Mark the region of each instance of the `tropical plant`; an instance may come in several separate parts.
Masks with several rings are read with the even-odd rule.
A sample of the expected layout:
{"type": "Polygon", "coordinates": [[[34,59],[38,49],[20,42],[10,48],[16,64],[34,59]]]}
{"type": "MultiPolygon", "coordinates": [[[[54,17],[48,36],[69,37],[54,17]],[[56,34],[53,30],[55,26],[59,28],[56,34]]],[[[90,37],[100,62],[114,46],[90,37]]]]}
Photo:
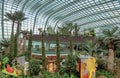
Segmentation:
{"type": "Polygon", "coordinates": [[[115,76],[111,73],[105,70],[97,70],[96,73],[96,77],[103,76],[105,76],[107,78],[115,78],[117,77],[113,77],[115,76]]]}
{"type": "Polygon", "coordinates": [[[87,29],[89,30],[89,35],[94,37],[95,35],[96,37],[95,30],[92,28],[87,29]]]}
{"type": "Polygon", "coordinates": [[[54,35],[55,33],[54,29],[50,26],[48,27],[47,28],[47,33],[50,35],[54,35]]]}
{"type": "Polygon", "coordinates": [[[28,68],[31,76],[35,75],[39,75],[37,74],[39,73],[41,69],[40,68],[40,64],[38,60],[32,59],[31,61],[30,59],[29,67],[30,68],[28,68]]]}
{"type": "Polygon", "coordinates": [[[0,77],[3,78],[8,78],[8,75],[4,74],[5,73],[0,72],[0,77]]]}
{"type": "Polygon", "coordinates": [[[15,11],[15,13],[14,13],[16,17],[17,29],[16,31],[17,39],[20,31],[21,26],[21,22],[27,19],[25,16],[25,14],[21,11],[15,11]]]}
{"type": "Polygon", "coordinates": [[[65,69],[66,73],[67,71],[70,76],[72,75],[75,75],[77,71],[76,72],[76,68],[77,56],[75,55],[70,56],[72,55],[68,55],[66,59],[65,60],[65,66],[64,71],[65,69]]]}
{"type": "Polygon", "coordinates": [[[8,39],[4,39],[2,41],[1,39],[0,45],[5,48],[3,50],[3,55],[9,53],[9,49],[10,41],[8,39]]]}
{"type": "Polygon", "coordinates": [[[9,21],[13,22],[12,23],[12,28],[10,40],[10,53],[13,54],[14,50],[14,26],[17,19],[16,20],[16,16],[15,13],[8,13],[8,11],[5,15],[6,19],[4,20],[9,21]]]}
{"type": "Polygon", "coordinates": [[[30,30],[29,37],[28,45],[28,49],[26,55],[28,59],[29,62],[31,58],[31,54],[32,42],[32,30],[30,30]]]}
{"type": "Polygon", "coordinates": [[[42,32],[42,38],[41,36],[42,40],[42,66],[45,71],[47,68],[47,62],[45,52],[44,39],[44,34],[42,32]]]}
{"type": "Polygon", "coordinates": [[[17,39],[17,35],[15,33],[14,42],[14,50],[13,57],[15,58],[17,55],[18,51],[17,48],[18,50],[17,39]]]}
{"type": "Polygon", "coordinates": [[[79,36],[79,31],[80,29],[78,25],[76,23],[74,26],[74,31],[73,32],[75,36],[79,36]]]}
{"type": "Polygon", "coordinates": [[[16,20],[16,16],[15,13],[8,13],[8,11],[5,15],[6,19],[4,20],[9,21],[13,22],[12,23],[12,28],[11,37],[11,39],[14,33],[14,25],[17,19],[16,20]]]}
{"type": "Polygon", "coordinates": [[[108,57],[108,62],[107,66],[109,71],[112,72],[113,72],[114,67],[114,63],[115,51],[115,46],[113,45],[117,45],[120,44],[119,35],[118,27],[114,27],[114,28],[110,30],[108,29],[103,30],[102,32],[104,36],[104,38],[103,42],[108,45],[109,50],[108,57]]]}
{"type": "Polygon", "coordinates": [[[56,50],[56,54],[57,60],[56,59],[57,70],[59,70],[61,66],[60,65],[60,51],[59,40],[59,36],[57,31],[56,43],[56,48],[57,46],[56,50]]]}
{"type": "Polygon", "coordinates": [[[59,72],[53,73],[49,73],[51,72],[41,70],[38,76],[34,78],[78,78],[74,76],[75,77],[70,77],[69,74],[65,73],[61,74],[59,72]]]}
{"type": "Polygon", "coordinates": [[[0,53],[2,53],[2,46],[0,44],[0,53]]]}
{"type": "Polygon", "coordinates": [[[14,33],[12,36],[11,34],[10,43],[10,53],[9,51],[10,56],[13,56],[14,52],[14,48],[15,48],[14,44],[15,42],[15,38],[14,33]]]}
{"type": "Polygon", "coordinates": [[[70,55],[73,55],[73,46],[72,41],[72,37],[71,33],[69,37],[70,45],[70,55]]]}
{"type": "Polygon", "coordinates": [[[10,58],[6,57],[2,59],[4,60],[3,61],[4,67],[9,63],[9,59],[10,58]]]}
{"type": "Polygon", "coordinates": [[[42,28],[38,28],[39,34],[40,36],[42,33],[42,28]]]}
{"type": "Polygon", "coordinates": [[[99,53],[104,52],[106,51],[99,47],[101,46],[97,43],[91,41],[87,41],[87,42],[83,44],[82,49],[83,47],[83,51],[87,52],[89,55],[93,56],[95,54],[101,54],[99,53]]]}
{"type": "Polygon", "coordinates": [[[65,26],[68,30],[70,36],[72,29],[73,31],[74,27],[73,23],[66,23],[65,26]]]}
{"type": "Polygon", "coordinates": [[[71,23],[66,23],[64,26],[60,27],[58,27],[58,33],[61,35],[70,35],[71,31],[74,29],[74,25],[71,23]]]}
{"type": "Polygon", "coordinates": [[[66,27],[62,26],[63,27],[58,27],[58,31],[60,35],[68,35],[68,32],[66,27]]]}

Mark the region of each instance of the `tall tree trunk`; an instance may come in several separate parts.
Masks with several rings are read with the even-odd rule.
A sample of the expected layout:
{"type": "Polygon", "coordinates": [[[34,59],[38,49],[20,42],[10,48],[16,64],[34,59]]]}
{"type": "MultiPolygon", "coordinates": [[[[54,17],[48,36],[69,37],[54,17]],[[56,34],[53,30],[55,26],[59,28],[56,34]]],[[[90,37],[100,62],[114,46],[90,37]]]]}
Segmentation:
{"type": "Polygon", "coordinates": [[[32,46],[32,30],[30,30],[30,32],[28,44],[28,47],[27,56],[29,62],[31,58],[32,46]]]}
{"type": "Polygon", "coordinates": [[[57,71],[61,70],[60,69],[60,51],[59,40],[59,36],[57,31],[56,45],[57,46],[56,50],[56,54],[57,60],[56,59],[57,71]]]}
{"type": "Polygon", "coordinates": [[[14,35],[14,26],[15,20],[14,22],[13,20],[12,25],[11,37],[14,35]]]}
{"type": "Polygon", "coordinates": [[[18,22],[16,34],[18,39],[20,29],[20,25],[21,25],[19,21],[18,22]]]}
{"type": "Polygon", "coordinates": [[[108,71],[113,72],[114,66],[114,46],[113,41],[110,41],[109,46],[109,50],[108,59],[107,68],[108,66],[108,71]]]}
{"type": "Polygon", "coordinates": [[[72,34],[70,33],[69,39],[70,43],[69,45],[70,47],[69,51],[70,49],[70,55],[74,56],[73,55],[73,47],[72,38],[72,34]]]}
{"type": "Polygon", "coordinates": [[[19,38],[20,28],[21,24],[19,20],[18,23],[16,34],[18,35],[16,35],[17,37],[17,41],[18,49],[18,53],[20,51],[21,41],[19,38]]]}
{"type": "Polygon", "coordinates": [[[10,40],[10,52],[11,56],[13,56],[14,50],[14,22],[16,21],[13,21],[12,24],[12,28],[10,40]]]}
{"type": "Polygon", "coordinates": [[[27,51],[26,50],[26,35],[23,35],[23,52],[27,51]]]}
{"type": "Polygon", "coordinates": [[[41,36],[42,40],[42,66],[45,71],[47,68],[47,62],[45,52],[44,41],[44,37],[42,32],[42,38],[41,36]]]}
{"type": "Polygon", "coordinates": [[[17,37],[15,33],[14,40],[14,52],[13,57],[15,58],[17,56],[18,48],[17,41],[17,37]]]}

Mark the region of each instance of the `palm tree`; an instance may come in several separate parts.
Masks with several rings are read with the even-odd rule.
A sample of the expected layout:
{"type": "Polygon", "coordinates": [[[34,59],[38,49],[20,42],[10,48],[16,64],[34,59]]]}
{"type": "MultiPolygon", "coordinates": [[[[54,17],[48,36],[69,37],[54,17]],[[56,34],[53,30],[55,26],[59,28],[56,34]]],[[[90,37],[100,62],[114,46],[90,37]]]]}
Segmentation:
{"type": "Polygon", "coordinates": [[[74,28],[74,27],[73,23],[66,23],[65,26],[68,30],[70,33],[74,28]]]}
{"type": "Polygon", "coordinates": [[[69,52],[70,50],[70,55],[73,56],[73,46],[72,37],[71,32],[69,38],[70,43],[69,44],[70,48],[69,52]]]}
{"type": "Polygon", "coordinates": [[[17,38],[18,38],[21,26],[21,22],[27,19],[25,16],[25,14],[21,11],[15,11],[15,13],[14,13],[16,17],[17,28],[16,32],[17,38]]]}
{"type": "Polygon", "coordinates": [[[10,41],[6,39],[2,40],[1,39],[0,45],[4,48],[3,51],[3,55],[8,53],[9,51],[9,49],[10,41]]]}
{"type": "Polygon", "coordinates": [[[42,28],[38,28],[39,34],[40,36],[42,32],[42,28]]]}
{"type": "Polygon", "coordinates": [[[67,71],[70,76],[76,73],[77,71],[76,70],[76,66],[77,58],[78,58],[76,54],[74,55],[70,56],[72,55],[68,55],[66,59],[65,60],[65,68],[64,69],[66,73],[67,71]]]}
{"type": "Polygon", "coordinates": [[[60,51],[59,40],[59,36],[57,31],[56,43],[56,48],[57,46],[56,50],[56,54],[57,60],[56,61],[57,69],[59,72],[60,68],[60,51]]]}
{"type": "Polygon", "coordinates": [[[47,63],[45,50],[44,41],[44,36],[42,32],[42,38],[41,36],[42,42],[42,66],[45,71],[47,68],[47,63]]]}
{"type": "Polygon", "coordinates": [[[82,49],[90,55],[93,56],[95,52],[96,54],[100,53],[105,51],[101,48],[100,49],[100,45],[99,44],[94,42],[94,44],[92,41],[88,41],[84,44],[83,44],[82,48],[84,48],[82,49]]]}
{"type": "Polygon", "coordinates": [[[58,27],[58,33],[62,35],[70,35],[71,33],[74,29],[74,25],[72,23],[68,23],[63,26],[61,27],[58,27]]]}
{"type": "Polygon", "coordinates": [[[107,29],[103,30],[104,38],[104,43],[108,45],[109,50],[108,57],[108,62],[107,66],[109,71],[112,72],[113,72],[114,66],[114,62],[115,52],[115,48],[114,44],[116,43],[119,44],[119,33],[118,35],[119,31],[118,33],[118,27],[116,27],[110,30],[107,29]]]}
{"type": "Polygon", "coordinates": [[[56,34],[55,33],[54,29],[50,26],[48,27],[47,28],[47,33],[50,35],[56,34]]]}
{"type": "Polygon", "coordinates": [[[14,41],[14,25],[17,19],[16,20],[16,16],[15,13],[8,13],[8,11],[5,15],[6,19],[4,20],[9,21],[13,22],[12,23],[12,28],[10,40],[10,51],[11,55],[14,50],[14,43],[13,45],[14,41]]]}
{"type": "Polygon", "coordinates": [[[14,26],[16,19],[17,21],[15,13],[8,13],[8,11],[5,15],[6,19],[4,20],[9,21],[13,22],[12,23],[12,29],[11,36],[13,36],[14,32],[14,26]]]}
{"type": "Polygon", "coordinates": [[[23,38],[22,43],[23,44],[22,47],[22,51],[25,52],[26,50],[26,40],[28,32],[27,30],[24,30],[20,32],[23,34],[23,38]]]}
{"type": "Polygon", "coordinates": [[[58,33],[61,35],[68,35],[69,34],[67,28],[64,26],[60,27],[58,27],[58,33]]]}
{"type": "Polygon", "coordinates": [[[74,26],[74,35],[77,36],[79,35],[79,31],[80,29],[76,23],[74,26]]]}
{"type": "Polygon", "coordinates": [[[95,30],[92,28],[87,29],[89,30],[89,35],[94,37],[95,35],[95,30]]]}
{"type": "Polygon", "coordinates": [[[31,58],[31,52],[32,48],[31,50],[32,46],[32,30],[30,30],[29,37],[28,45],[28,49],[26,55],[27,53],[27,58],[29,62],[31,58]]]}

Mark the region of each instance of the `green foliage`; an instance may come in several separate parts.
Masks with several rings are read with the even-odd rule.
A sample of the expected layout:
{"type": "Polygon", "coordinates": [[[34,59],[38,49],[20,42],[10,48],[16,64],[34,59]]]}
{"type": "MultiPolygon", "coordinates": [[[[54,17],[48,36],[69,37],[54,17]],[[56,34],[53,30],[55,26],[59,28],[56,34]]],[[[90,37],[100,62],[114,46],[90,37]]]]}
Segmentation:
{"type": "Polygon", "coordinates": [[[31,76],[35,75],[39,75],[38,74],[40,71],[40,62],[34,59],[32,59],[31,61],[30,59],[29,67],[30,68],[28,68],[31,76]]]}
{"type": "Polygon", "coordinates": [[[73,55],[73,47],[72,40],[72,36],[71,33],[69,38],[70,44],[69,43],[70,46],[70,55],[73,55]]]}
{"type": "Polygon", "coordinates": [[[9,47],[10,43],[11,42],[7,39],[3,39],[2,41],[1,39],[0,45],[4,47],[9,47]]]}
{"type": "Polygon", "coordinates": [[[1,72],[0,73],[0,78],[7,78],[9,77],[5,74],[1,72]]]}
{"type": "Polygon", "coordinates": [[[30,30],[29,37],[28,45],[28,49],[26,55],[29,61],[31,59],[31,55],[32,43],[32,30],[30,30]]]}
{"type": "Polygon", "coordinates": [[[16,20],[16,16],[15,13],[8,13],[8,11],[5,15],[6,19],[4,20],[8,21],[12,21],[12,28],[10,40],[10,54],[13,58],[14,50],[14,25],[16,20]]]}
{"type": "Polygon", "coordinates": [[[50,26],[48,27],[47,28],[47,32],[50,36],[51,35],[55,34],[55,30],[50,26]]]}
{"type": "MultiPolygon", "coordinates": [[[[115,42],[116,43],[120,43],[119,40],[119,34],[120,32],[118,32],[118,27],[116,27],[110,30],[109,28],[109,30],[107,29],[103,30],[102,32],[104,36],[104,38],[103,42],[107,45],[111,43],[112,41],[114,45],[115,42]]],[[[109,46],[108,46],[109,48],[111,47],[109,46]]],[[[115,44],[116,45],[118,44],[115,44]]]]}
{"type": "Polygon", "coordinates": [[[83,51],[87,52],[89,55],[93,56],[95,53],[98,54],[102,52],[104,52],[104,51],[101,47],[100,49],[100,45],[97,43],[90,41],[88,41],[82,45],[82,47],[83,51]]]}
{"type": "Polygon", "coordinates": [[[15,13],[8,13],[8,11],[5,15],[6,19],[4,20],[8,21],[12,21],[12,28],[11,37],[11,39],[14,34],[14,26],[16,19],[17,21],[15,13]]]}
{"type": "Polygon", "coordinates": [[[74,29],[74,35],[77,36],[79,35],[79,31],[80,29],[78,25],[76,24],[75,23],[74,27],[73,31],[74,29]]]}
{"type": "Polygon", "coordinates": [[[105,70],[107,67],[106,68],[107,64],[106,61],[101,58],[98,58],[97,63],[98,66],[97,67],[98,70],[103,69],[105,70]]]}
{"type": "Polygon", "coordinates": [[[2,54],[3,55],[7,54],[9,51],[10,41],[7,39],[3,39],[2,41],[1,39],[0,46],[4,48],[2,51],[3,51],[2,54]]]}
{"type": "Polygon", "coordinates": [[[58,27],[58,33],[61,35],[70,35],[71,31],[74,30],[74,25],[71,23],[66,23],[64,26],[60,27],[58,27]]]}
{"type": "Polygon", "coordinates": [[[59,34],[64,35],[71,35],[71,31],[73,31],[73,33],[76,37],[77,36],[79,35],[79,31],[80,29],[76,23],[75,25],[72,23],[66,23],[64,26],[60,27],[58,27],[59,34]]]}
{"type": "Polygon", "coordinates": [[[9,58],[7,57],[6,56],[3,60],[4,68],[5,66],[5,65],[9,63],[9,58]]]}
{"type": "Polygon", "coordinates": [[[26,15],[21,11],[16,11],[13,13],[8,13],[8,11],[5,15],[6,19],[4,20],[8,21],[12,21],[12,30],[11,35],[15,34],[14,33],[14,24],[17,23],[18,24],[17,29],[16,35],[18,39],[18,37],[20,28],[21,22],[25,20],[26,19],[28,19],[24,16],[26,15]]]}
{"type": "Polygon", "coordinates": [[[35,76],[35,78],[79,78],[73,75],[71,76],[68,76],[70,75],[66,73],[60,74],[59,72],[53,73],[52,73],[45,71],[41,70],[38,76],[35,76]]]}
{"type": "Polygon", "coordinates": [[[57,70],[61,69],[60,68],[60,51],[59,40],[59,36],[57,31],[56,45],[57,49],[56,47],[56,53],[57,61],[56,59],[57,70]]]}
{"type": "Polygon", "coordinates": [[[13,57],[15,58],[17,56],[18,48],[18,41],[17,43],[18,39],[17,41],[17,35],[15,33],[14,42],[14,52],[13,57]]]}
{"type": "Polygon", "coordinates": [[[18,39],[20,28],[22,20],[23,21],[27,19],[25,16],[26,15],[22,12],[24,11],[15,11],[14,14],[16,18],[17,28],[16,32],[17,30],[16,35],[18,39]]]}
{"type": "Polygon", "coordinates": [[[11,36],[10,40],[11,38],[10,43],[10,52],[9,52],[12,57],[13,57],[14,53],[14,48],[17,48],[15,47],[14,46],[14,40],[15,38],[13,33],[12,32],[11,36]]]}
{"type": "Polygon", "coordinates": [[[63,76],[63,78],[69,78],[69,75],[66,73],[64,73],[63,76]]]}
{"type": "Polygon", "coordinates": [[[75,55],[70,56],[72,55],[68,55],[66,59],[65,60],[65,66],[64,71],[68,73],[69,75],[74,74],[72,75],[76,74],[77,70],[76,72],[76,68],[77,56],[75,55]]]}
{"type": "Polygon", "coordinates": [[[44,36],[42,32],[42,66],[45,71],[47,68],[47,62],[45,53],[44,40],[44,36]]]}
{"type": "Polygon", "coordinates": [[[109,71],[112,72],[114,68],[114,59],[116,55],[115,48],[116,46],[115,45],[119,46],[118,45],[120,46],[120,42],[119,33],[120,35],[119,27],[115,27],[113,28],[110,30],[111,29],[106,29],[102,31],[103,35],[104,35],[104,39],[103,42],[107,45],[109,49],[108,57],[108,61],[107,64],[108,62],[107,66],[109,71]],[[112,51],[111,52],[111,50],[112,50],[112,51]]]}
{"type": "Polygon", "coordinates": [[[95,35],[96,37],[95,30],[92,28],[90,28],[89,31],[89,35],[94,37],[95,35]]]}
{"type": "Polygon", "coordinates": [[[97,77],[101,75],[106,76],[108,78],[115,78],[114,75],[113,75],[109,72],[105,70],[98,70],[97,69],[96,74],[97,77]]]}

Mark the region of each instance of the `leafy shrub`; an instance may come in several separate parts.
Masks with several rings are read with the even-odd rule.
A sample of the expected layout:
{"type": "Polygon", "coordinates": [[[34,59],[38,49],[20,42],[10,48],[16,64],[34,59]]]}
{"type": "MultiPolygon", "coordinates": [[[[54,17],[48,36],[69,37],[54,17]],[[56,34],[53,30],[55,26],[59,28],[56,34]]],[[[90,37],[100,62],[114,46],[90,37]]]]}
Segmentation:
{"type": "Polygon", "coordinates": [[[98,70],[102,69],[106,69],[107,64],[106,63],[103,59],[101,59],[101,58],[97,60],[98,67],[97,68],[98,70]]]}
{"type": "Polygon", "coordinates": [[[6,57],[3,59],[4,68],[5,66],[6,65],[9,63],[9,59],[10,58],[6,57]]]}
{"type": "Polygon", "coordinates": [[[31,61],[30,59],[29,70],[31,76],[35,75],[39,75],[38,74],[40,71],[40,62],[34,59],[32,59],[31,61]]]}
{"type": "Polygon", "coordinates": [[[109,72],[105,70],[98,70],[97,69],[96,74],[97,77],[101,75],[106,76],[108,78],[115,78],[114,75],[113,75],[109,72]]]}
{"type": "Polygon", "coordinates": [[[2,73],[1,71],[0,73],[0,78],[7,78],[7,75],[2,73]]]}

